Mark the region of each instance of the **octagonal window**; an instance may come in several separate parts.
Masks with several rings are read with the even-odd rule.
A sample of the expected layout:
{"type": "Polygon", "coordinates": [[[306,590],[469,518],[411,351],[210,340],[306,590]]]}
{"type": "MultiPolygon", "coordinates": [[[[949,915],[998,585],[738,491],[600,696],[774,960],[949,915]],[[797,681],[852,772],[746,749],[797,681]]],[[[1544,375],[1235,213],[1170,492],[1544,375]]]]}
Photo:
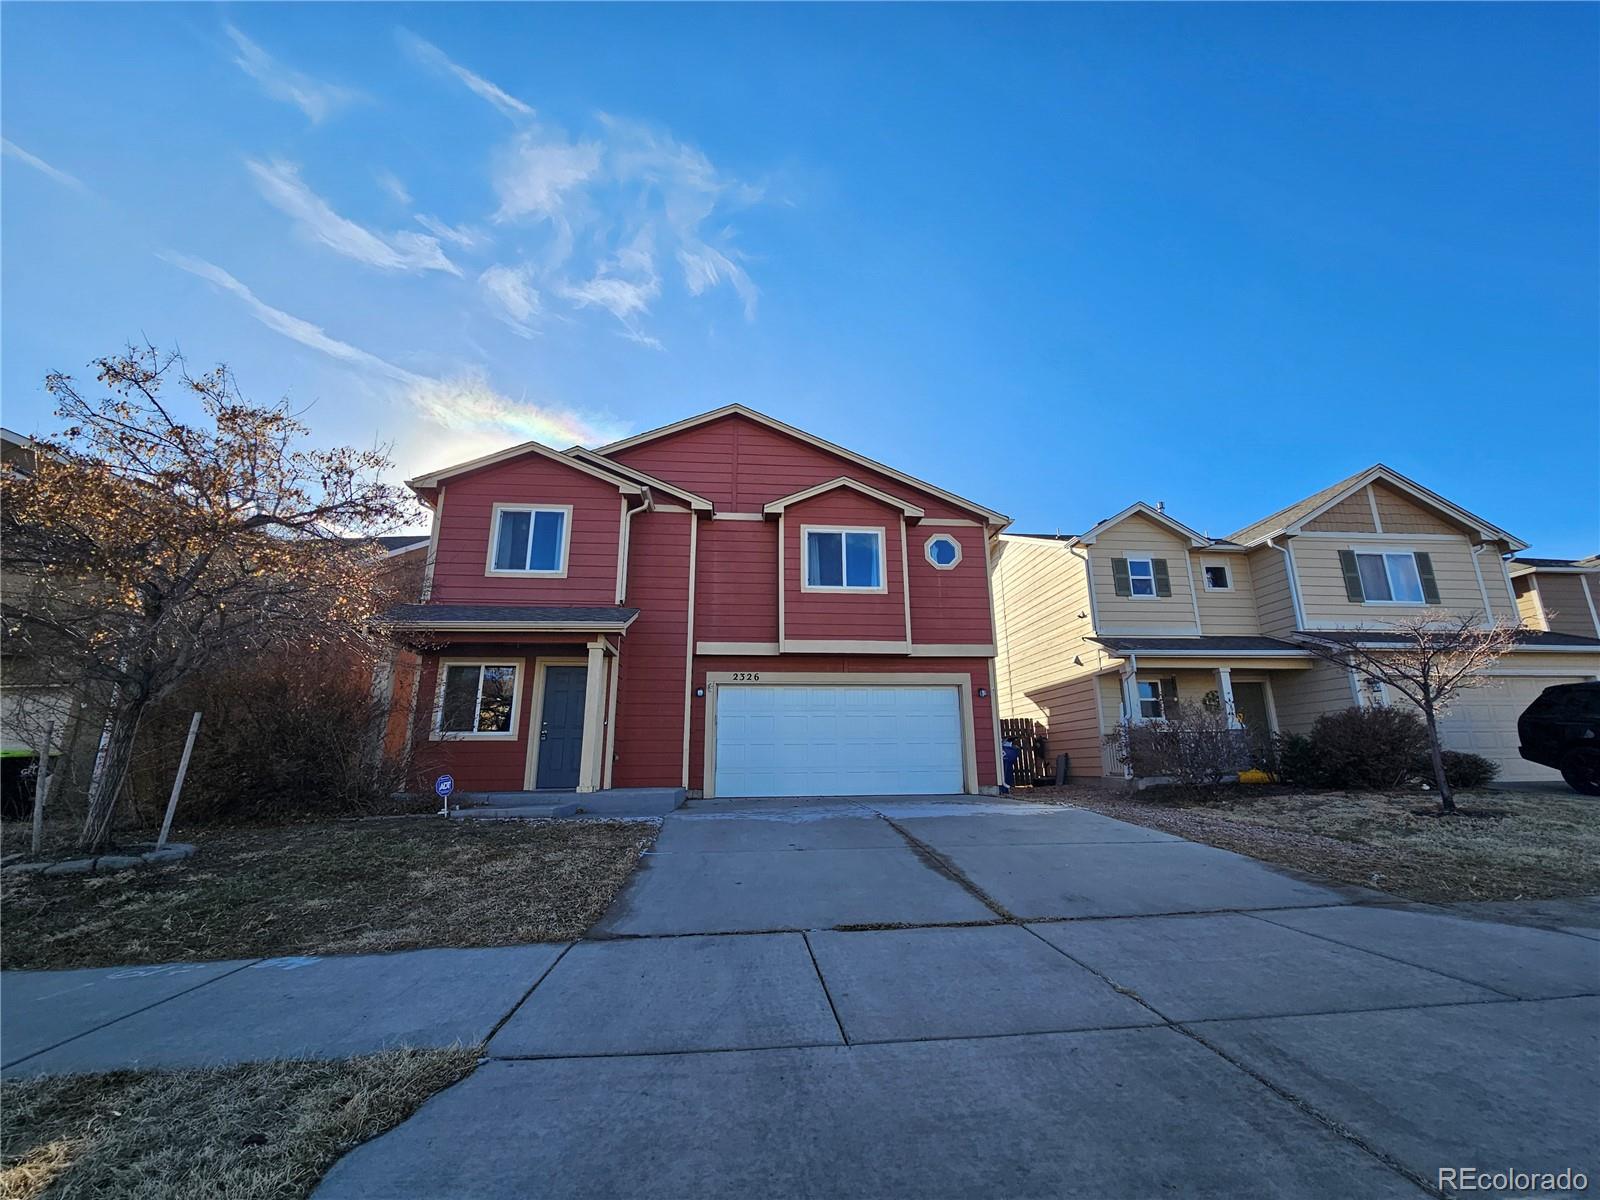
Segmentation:
{"type": "Polygon", "coordinates": [[[937,569],[946,570],[952,569],[960,562],[962,555],[960,543],[952,535],[939,534],[931,537],[925,542],[925,555],[929,563],[937,569]]]}

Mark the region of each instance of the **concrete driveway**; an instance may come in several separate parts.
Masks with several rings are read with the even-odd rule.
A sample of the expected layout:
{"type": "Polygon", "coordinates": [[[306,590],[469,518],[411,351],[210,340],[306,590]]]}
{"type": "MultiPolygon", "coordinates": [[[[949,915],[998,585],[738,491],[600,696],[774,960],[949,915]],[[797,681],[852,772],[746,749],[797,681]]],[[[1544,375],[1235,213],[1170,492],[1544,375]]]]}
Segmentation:
{"type": "Polygon", "coordinates": [[[667,817],[654,852],[590,938],[569,950],[489,1042],[487,1064],[392,1133],[348,1155],[327,1178],[318,1196],[881,1197],[1415,1196],[1429,1193],[1441,1167],[1600,1172],[1592,1137],[1600,1103],[1600,940],[1578,933],[1473,918],[1298,878],[1242,857],[1078,810],[957,799],[855,802],[705,802],[667,817]]]}
{"type": "MultiPolygon", "coordinates": [[[[488,1039],[485,1064],[394,1131],[348,1154],[324,1180],[319,1197],[890,1197],[1411,1196],[1431,1194],[1441,1168],[1600,1173],[1593,1133],[1600,1110],[1600,905],[1553,903],[1472,913],[1409,905],[1287,874],[1245,858],[1076,809],[956,798],[858,802],[735,801],[698,803],[665,818],[657,846],[589,940],[565,946],[219,965],[121,982],[131,1011],[108,1022],[71,1002],[67,979],[33,978],[61,1021],[102,1020],[87,1032],[34,1028],[29,1071],[179,1062],[488,1039]]],[[[16,978],[7,978],[6,1059],[14,1058],[16,978]]]]}

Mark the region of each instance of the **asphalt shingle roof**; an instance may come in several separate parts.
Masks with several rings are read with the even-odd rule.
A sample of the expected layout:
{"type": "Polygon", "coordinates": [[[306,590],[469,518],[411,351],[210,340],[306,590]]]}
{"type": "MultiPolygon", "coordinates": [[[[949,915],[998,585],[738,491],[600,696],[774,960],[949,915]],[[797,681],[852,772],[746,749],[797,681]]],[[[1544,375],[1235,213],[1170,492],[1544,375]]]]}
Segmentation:
{"type": "Polygon", "coordinates": [[[1090,638],[1116,653],[1211,652],[1222,654],[1235,653],[1297,651],[1302,649],[1292,643],[1271,637],[1212,635],[1193,637],[1102,636],[1090,638]]]}
{"type": "MultiPolygon", "coordinates": [[[[1341,644],[1403,644],[1415,641],[1409,634],[1383,631],[1353,630],[1297,631],[1297,636],[1341,644]]],[[[1565,647],[1600,650],[1600,639],[1558,632],[1525,629],[1517,632],[1517,640],[1520,644],[1536,647],[1565,647]]]]}
{"type": "Polygon", "coordinates": [[[618,606],[573,606],[442,604],[396,604],[378,617],[378,623],[423,626],[439,623],[480,623],[487,626],[535,623],[586,625],[620,625],[630,621],[640,613],[637,608],[618,606]]]}

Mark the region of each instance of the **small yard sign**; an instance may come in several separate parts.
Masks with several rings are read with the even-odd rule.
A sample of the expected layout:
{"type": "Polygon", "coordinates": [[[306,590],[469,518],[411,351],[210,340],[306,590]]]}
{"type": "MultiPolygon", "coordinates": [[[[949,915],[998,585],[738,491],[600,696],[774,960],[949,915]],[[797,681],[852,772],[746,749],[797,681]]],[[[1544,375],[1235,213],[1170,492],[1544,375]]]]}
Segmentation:
{"type": "Polygon", "coordinates": [[[444,773],[437,778],[434,789],[441,798],[447,799],[454,790],[454,781],[452,776],[444,773]]]}

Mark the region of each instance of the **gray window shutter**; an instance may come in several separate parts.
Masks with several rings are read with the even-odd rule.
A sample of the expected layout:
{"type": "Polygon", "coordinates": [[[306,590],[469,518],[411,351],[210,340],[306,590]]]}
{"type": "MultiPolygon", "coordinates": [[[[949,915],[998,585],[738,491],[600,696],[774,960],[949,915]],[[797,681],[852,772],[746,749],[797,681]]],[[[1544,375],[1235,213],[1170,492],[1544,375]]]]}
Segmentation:
{"type": "Polygon", "coordinates": [[[1167,560],[1158,558],[1152,560],[1152,568],[1156,593],[1158,597],[1168,597],[1172,595],[1167,560]]]}
{"type": "Polygon", "coordinates": [[[1440,595],[1429,553],[1417,552],[1414,556],[1425,602],[1429,605],[1440,605],[1440,595]]]}
{"type": "Polygon", "coordinates": [[[1351,550],[1339,550],[1339,558],[1347,599],[1351,603],[1364,603],[1364,594],[1355,553],[1351,550]]]}
{"type": "Polygon", "coordinates": [[[1127,558],[1112,558],[1112,566],[1115,595],[1122,597],[1128,597],[1132,595],[1127,558]]]}

